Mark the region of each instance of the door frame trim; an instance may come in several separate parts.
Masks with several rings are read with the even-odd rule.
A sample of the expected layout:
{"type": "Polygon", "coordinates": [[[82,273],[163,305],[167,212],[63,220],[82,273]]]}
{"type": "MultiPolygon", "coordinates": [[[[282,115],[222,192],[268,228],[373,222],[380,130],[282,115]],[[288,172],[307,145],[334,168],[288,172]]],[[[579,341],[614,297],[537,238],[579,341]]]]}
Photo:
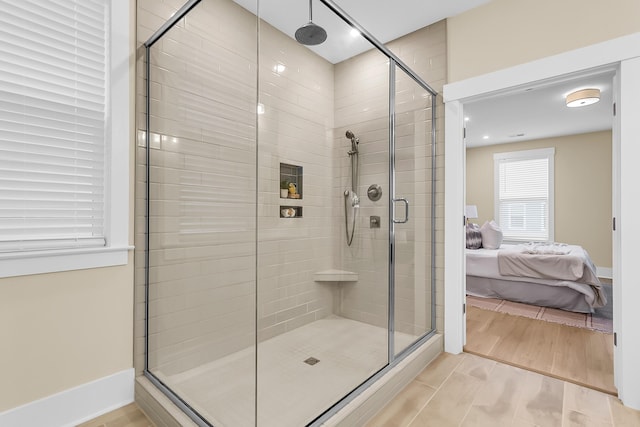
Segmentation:
{"type": "MultiPolygon", "coordinates": [[[[615,122],[620,132],[614,132],[613,150],[621,154],[620,163],[614,171],[614,182],[620,182],[620,190],[613,194],[613,207],[618,226],[614,234],[613,262],[614,282],[633,284],[633,256],[637,251],[632,243],[640,239],[640,224],[634,220],[634,212],[640,211],[640,201],[633,195],[637,188],[634,183],[640,182],[640,172],[633,159],[640,158],[640,146],[638,139],[640,124],[637,119],[640,114],[640,32],[461,81],[445,85],[443,91],[445,106],[445,231],[444,275],[445,352],[460,353],[464,347],[466,328],[463,308],[465,293],[464,241],[465,159],[463,132],[464,103],[531,84],[554,80],[559,77],[596,69],[616,69],[619,92],[614,94],[614,98],[619,100],[618,111],[615,122]],[[629,223],[624,223],[625,216],[630,218],[629,223]]],[[[627,406],[640,410],[640,382],[634,379],[640,378],[640,368],[631,361],[640,359],[640,340],[634,339],[635,327],[640,321],[640,313],[631,305],[640,298],[640,287],[614,285],[614,329],[618,336],[618,346],[614,348],[614,365],[615,381],[620,397],[627,406]],[[629,336],[621,334],[624,329],[629,336]]]]}

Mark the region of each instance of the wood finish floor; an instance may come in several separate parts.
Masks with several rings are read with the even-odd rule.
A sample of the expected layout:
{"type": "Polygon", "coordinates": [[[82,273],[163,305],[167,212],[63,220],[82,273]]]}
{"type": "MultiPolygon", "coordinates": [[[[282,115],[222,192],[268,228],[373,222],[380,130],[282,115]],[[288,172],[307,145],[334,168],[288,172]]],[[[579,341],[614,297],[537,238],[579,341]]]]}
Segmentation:
{"type": "MultiPolygon", "coordinates": [[[[640,426],[640,412],[625,407],[613,396],[590,389],[467,353],[456,355],[443,353],[427,367],[371,420],[367,423],[365,427],[437,427],[460,426],[466,427],[503,426],[532,427],[536,426],[549,427],[597,426],[604,427],[640,426]]],[[[131,404],[83,424],[80,427],[146,427],[154,425],[135,404],[131,404]]]]}
{"type": "Polygon", "coordinates": [[[108,413],[89,421],[79,425],[78,427],[156,427],[145,415],[142,411],[135,403],[132,403],[123,407],[108,413]]]}
{"type": "Polygon", "coordinates": [[[480,309],[475,307],[467,306],[467,341],[465,351],[564,380],[616,395],[617,391],[614,385],[613,372],[613,335],[570,326],[480,309]]]}
{"type": "Polygon", "coordinates": [[[466,353],[455,355],[443,353],[420,374],[372,419],[365,427],[430,427],[467,426],[480,427],[515,426],[520,427],[629,426],[640,426],[640,412],[624,407],[617,398],[605,393],[466,353]]]}

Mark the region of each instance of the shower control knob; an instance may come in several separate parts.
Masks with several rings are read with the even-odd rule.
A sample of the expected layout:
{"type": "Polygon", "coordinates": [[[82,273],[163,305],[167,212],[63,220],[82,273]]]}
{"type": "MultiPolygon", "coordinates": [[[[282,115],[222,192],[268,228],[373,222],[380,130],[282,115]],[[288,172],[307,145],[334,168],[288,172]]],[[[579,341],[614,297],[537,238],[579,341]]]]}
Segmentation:
{"type": "Polygon", "coordinates": [[[375,184],[373,184],[368,187],[367,194],[368,198],[372,201],[377,201],[381,198],[382,194],[382,189],[379,185],[375,184]]]}

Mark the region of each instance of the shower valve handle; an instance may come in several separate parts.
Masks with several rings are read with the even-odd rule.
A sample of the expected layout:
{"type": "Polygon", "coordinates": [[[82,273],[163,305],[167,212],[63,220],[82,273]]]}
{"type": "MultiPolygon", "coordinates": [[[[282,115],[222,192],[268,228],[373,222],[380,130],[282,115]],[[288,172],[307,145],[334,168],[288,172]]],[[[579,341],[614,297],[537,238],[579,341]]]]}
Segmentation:
{"type": "Polygon", "coordinates": [[[368,189],[367,191],[367,195],[370,200],[376,202],[374,201],[378,201],[381,198],[382,194],[382,189],[379,185],[375,184],[371,184],[368,189]]]}

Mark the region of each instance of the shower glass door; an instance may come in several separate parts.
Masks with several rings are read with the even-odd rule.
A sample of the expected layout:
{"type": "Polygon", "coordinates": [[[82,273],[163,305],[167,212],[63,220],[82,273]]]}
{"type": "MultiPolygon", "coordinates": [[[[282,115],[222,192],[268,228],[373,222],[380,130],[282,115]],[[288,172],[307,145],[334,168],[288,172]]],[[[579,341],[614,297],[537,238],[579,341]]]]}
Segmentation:
{"type": "Polygon", "coordinates": [[[256,177],[256,18],[234,3],[226,1],[202,1],[148,49],[148,124],[147,147],[140,147],[140,158],[148,158],[148,299],[147,369],[149,377],[163,390],[173,392],[185,411],[195,412],[215,426],[250,426],[255,425],[256,177]]]}
{"type": "Polygon", "coordinates": [[[394,94],[394,159],[392,167],[395,190],[394,194],[393,249],[393,291],[394,295],[393,320],[393,328],[394,354],[399,354],[418,339],[433,329],[432,294],[432,207],[433,181],[432,176],[433,166],[432,133],[432,95],[399,67],[395,65],[394,94]]]}

